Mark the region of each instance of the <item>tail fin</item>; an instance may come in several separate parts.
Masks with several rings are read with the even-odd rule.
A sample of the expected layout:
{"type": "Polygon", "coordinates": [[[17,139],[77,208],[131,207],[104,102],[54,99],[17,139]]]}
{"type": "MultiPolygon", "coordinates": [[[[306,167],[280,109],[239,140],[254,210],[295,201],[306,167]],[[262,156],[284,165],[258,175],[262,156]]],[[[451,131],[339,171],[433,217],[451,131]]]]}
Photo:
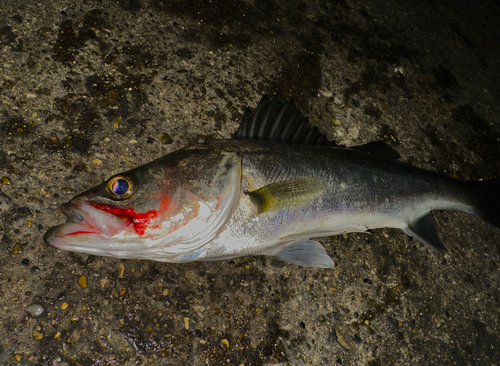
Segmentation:
{"type": "Polygon", "coordinates": [[[482,219],[500,229],[500,179],[495,179],[486,181],[470,182],[470,184],[475,192],[475,196],[477,201],[477,215],[482,219]]]}

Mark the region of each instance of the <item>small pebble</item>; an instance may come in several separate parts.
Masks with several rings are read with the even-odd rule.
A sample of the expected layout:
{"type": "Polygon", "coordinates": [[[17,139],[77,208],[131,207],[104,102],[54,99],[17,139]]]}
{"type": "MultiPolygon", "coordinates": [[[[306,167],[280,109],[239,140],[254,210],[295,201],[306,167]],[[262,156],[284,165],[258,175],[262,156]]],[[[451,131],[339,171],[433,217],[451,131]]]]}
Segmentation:
{"type": "Polygon", "coordinates": [[[69,304],[65,302],[61,304],[61,309],[64,310],[68,308],[69,304]]]}
{"type": "Polygon", "coordinates": [[[226,339],[222,339],[222,341],[221,341],[223,346],[226,348],[229,348],[229,341],[226,339]]]}
{"type": "Polygon", "coordinates": [[[92,160],[93,163],[98,165],[101,164],[102,164],[102,160],[101,160],[97,158],[96,158],[92,160]]]}
{"type": "Polygon", "coordinates": [[[25,311],[33,317],[36,318],[40,317],[44,312],[45,310],[42,305],[38,304],[34,303],[36,304],[32,304],[25,307],[25,311]]]}
{"type": "Polygon", "coordinates": [[[326,320],[324,315],[321,315],[317,317],[317,320],[320,322],[325,322],[325,320],[326,320]]]}
{"type": "Polygon", "coordinates": [[[201,337],[202,335],[202,333],[200,329],[195,329],[193,332],[193,336],[197,337],[201,337]]]}
{"type": "Polygon", "coordinates": [[[186,317],[183,318],[184,322],[184,325],[186,330],[189,330],[190,326],[190,319],[186,317]]]}
{"type": "Polygon", "coordinates": [[[34,328],[33,332],[33,336],[35,340],[41,340],[43,338],[42,327],[40,325],[36,325],[34,328]]]}
{"type": "Polygon", "coordinates": [[[18,243],[18,244],[15,245],[12,250],[12,254],[21,254],[25,251],[24,250],[22,245],[18,243]]]}
{"type": "Polygon", "coordinates": [[[352,343],[347,340],[346,339],[343,334],[343,330],[338,327],[336,327],[335,330],[338,343],[347,350],[349,350],[353,348],[354,346],[352,343]]]}
{"type": "Polygon", "coordinates": [[[162,144],[169,144],[173,143],[173,140],[168,134],[164,133],[160,133],[158,136],[162,144]]]}
{"type": "Polygon", "coordinates": [[[2,180],[0,180],[3,185],[10,185],[11,183],[10,179],[7,177],[5,176],[0,179],[2,180]]]}
{"type": "Polygon", "coordinates": [[[18,354],[16,354],[15,356],[14,354],[14,358],[17,362],[21,362],[22,360],[22,356],[18,354]]]}
{"type": "Polygon", "coordinates": [[[63,187],[61,190],[62,193],[67,194],[72,194],[76,193],[76,190],[74,188],[68,187],[63,187]]]}
{"type": "Polygon", "coordinates": [[[359,129],[357,127],[353,127],[348,129],[348,133],[354,138],[360,137],[359,136],[359,129]]]}
{"type": "Polygon", "coordinates": [[[87,277],[85,275],[81,275],[83,276],[80,276],[78,280],[78,284],[84,289],[86,289],[88,287],[87,284],[87,277]]]}
{"type": "Polygon", "coordinates": [[[120,263],[117,265],[118,269],[118,276],[119,278],[123,278],[125,269],[125,266],[121,263],[120,263]]]}
{"type": "Polygon", "coordinates": [[[74,315],[70,318],[72,319],[70,320],[75,322],[79,320],[78,316],[74,315]]]}
{"type": "Polygon", "coordinates": [[[137,140],[133,139],[132,139],[127,142],[130,144],[136,144],[139,142],[137,140]]]}
{"type": "Polygon", "coordinates": [[[104,278],[100,280],[99,283],[101,289],[105,289],[104,288],[109,281],[109,280],[104,278]]]}

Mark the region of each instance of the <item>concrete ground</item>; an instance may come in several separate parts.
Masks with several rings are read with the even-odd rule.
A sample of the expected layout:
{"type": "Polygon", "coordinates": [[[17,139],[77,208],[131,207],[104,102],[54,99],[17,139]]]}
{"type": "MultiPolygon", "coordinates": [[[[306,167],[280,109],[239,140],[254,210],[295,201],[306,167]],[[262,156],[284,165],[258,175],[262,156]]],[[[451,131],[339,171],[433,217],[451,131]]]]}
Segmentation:
{"type": "Polygon", "coordinates": [[[500,22],[500,4],[496,1],[356,1],[234,0],[226,1],[164,0],[68,1],[0,0],[0,364],[5,365],[492,365],[500,365],[500,230],[463,213],[447,212],[435,214],[448,253],[436,254],[398,230],[377,230],[371,234],[352,234],[324,239],[326,250],[340,264],[333,269],[302,268],[259,256],[212,263],[170,264],[89,256],[59,251],[42,242],[47,228],[65,221],[57,206],[114,174],[145,163],[206,136],[231,137],[246,105],[254,108],[263,93],[278,94],[283,101],[291,97],[310,121],[338,143],[350,146],[384,139],[410,164],[466,180],[490,179],[500,176],[500,22]]]}

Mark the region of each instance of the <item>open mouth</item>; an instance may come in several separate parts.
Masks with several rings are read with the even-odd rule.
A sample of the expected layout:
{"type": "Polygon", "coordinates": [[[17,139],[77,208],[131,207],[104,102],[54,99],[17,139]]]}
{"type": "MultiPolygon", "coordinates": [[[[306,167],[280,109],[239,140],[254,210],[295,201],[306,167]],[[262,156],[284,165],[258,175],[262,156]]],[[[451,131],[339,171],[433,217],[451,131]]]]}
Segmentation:
{"type": "Polygon", "coordinates": [[[108,237],[112,237],[126,228],[130,224],[129,220],[117,216],[97,208],[89,204],[78,202],[69,202],[61,206],[61,210],[68,219],[69,223],[54,227],[47,232],[45,239],[49,244],[57,246],[61,241],[56,239],[63,239],[69,236],[74,236],[82,234],[93,235],[103,235],[108,237]]]}
{"type": "MultiPolygon", "coordinates": [[[[109,237],[112,237],[124,229],[129,225],[129,220],[117,216],[111,213],[102,210],[86,203],[75,203],[71,202],[60,206],[63,213],[73,225],[79,225],[78,228],[82,225],[87,228],[90,232],[98,234],[101,233],[109,237]]],[[[65,235],[76,235],[79,231],[70,231],[65,235]]]]}

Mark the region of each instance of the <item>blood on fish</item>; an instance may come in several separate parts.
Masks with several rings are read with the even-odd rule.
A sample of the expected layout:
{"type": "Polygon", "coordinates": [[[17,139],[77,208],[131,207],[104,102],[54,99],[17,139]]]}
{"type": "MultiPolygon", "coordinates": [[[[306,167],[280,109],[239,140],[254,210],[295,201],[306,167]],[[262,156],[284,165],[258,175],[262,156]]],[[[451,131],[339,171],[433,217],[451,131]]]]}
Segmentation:
{"type": "Polygon", "coordinates": [[[110,213],[121,218],[124,218],[128,220],[130,225],[132,224],[136,233],[142,236],[150,223],[153,219],[157,218],[158,214],[158,210],[151,210],[147,212],[143,213],[137,213],[129,208],[125,209],[119,208],[98,204],[91,203],[92,206],[96,208],[110,213]]]}
{"type": "Polygon", "coordinates": [[[216,197],[217,201],[217,205],[216,203],[215,211],[219,210],[220,206],[221,206],[222,200],[220,196],[218,196],[216,197]]]}
{"type": "Polygon", "coordinates": [[[172,205],[172,201],[171,197],[162,192],[159,197],[160,201],[159,213],[161,214],[165,214],[171,207],[172,205]]]}
{"type": "Polygon", "coordinates": [[[78,231],[74,232],[71,233],[65,235],[68,236],[69,236],[81,234],[97,234],[97,232],[93,231],[78,231]]]}

